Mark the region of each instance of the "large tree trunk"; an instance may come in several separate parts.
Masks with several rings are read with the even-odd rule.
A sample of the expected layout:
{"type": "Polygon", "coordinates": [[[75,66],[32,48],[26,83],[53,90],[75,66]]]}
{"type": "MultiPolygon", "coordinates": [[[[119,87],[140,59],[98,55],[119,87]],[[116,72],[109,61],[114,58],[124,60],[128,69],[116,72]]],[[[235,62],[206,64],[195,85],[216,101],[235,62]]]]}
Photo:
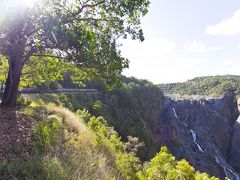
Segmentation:
{"type": "Polygon", "coordinates": [[[10,57],[9,66],[9,70],[7,79],[5,84],[5,88],[1,104],[2,107],[15,107],[18,93],[18,89],[20,81],[20,77],[22,72],[22,62],[20,57],[10,57]]]}
{"type": "Polygon", "coordinates": [[[27,55],[26,56],[26,51],[25,47],[28,39],[25,34],[30,33],[25,30],[26,28],[26,23],[23,23],[22,19],[21,18],[22,11],[18,11],[20,12],[19,17],[19,22],[16,22],[15,26],[11,28],[8,35],[9,39],[9,44],[7,47],[6,51],[6,55],[8,58],[9,69],[7,79],[5,84],[5,88],[1,104],[1,107],[15,107],[18,94],[18,89],[22,72],[23,67],[26,62],[26,60],[31,56],[27,55]]]}

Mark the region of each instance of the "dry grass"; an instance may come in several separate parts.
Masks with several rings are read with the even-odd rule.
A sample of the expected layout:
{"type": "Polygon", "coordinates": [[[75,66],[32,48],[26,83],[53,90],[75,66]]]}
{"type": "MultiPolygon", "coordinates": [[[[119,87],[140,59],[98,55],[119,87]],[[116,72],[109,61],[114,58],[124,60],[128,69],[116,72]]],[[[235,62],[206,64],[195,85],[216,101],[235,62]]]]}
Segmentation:
{"type": "Polygon", "coordinates": [[[63,118],[65,125],[64,129],[66,129],[64,134],[65,138],[65,143],[62,150],[58,150],[54,149],[51,156],[56,157],[63,163],[63,166],[69,179],[79,180],[77,179],[105,179],[107,180],[122,179],[122,176],[117,172],[113,163],[114,159],[105,152],[100,149],[96,146],[96,134],[86,127],[86,125],[79,121],[78,117],[76,117],[74,113],[67,109],[62,107],[58,107],[54,105],[47,105],[48,112],[60,117],[63,118]]]}
{"type": "MultiPolygon", "coordinates": [[[[17,179],[43,179],[56,180],[54,179],[63,180],[68,179],[77,180],[86,179],[93,180],[102,179],[106,180],[123,179],[123,177],[115,167],[115,157],[107,151],[105,149],[97,143],[97,136],[95,132],[90,129],[72,112],[66,108],[51,104],[46,105],[43,101],[37,99],[36,97],[30,99],[32,102],[30,106],[35,109],[44,108],[44,111],[36,111],[36,113],[41,113],[39,117],[41,117],[36,123],[35,127],[43,127],[40,132],[45,132],[46,137],[51,136],[54,138],[55,142],[47,146],[44,146],[43,151],[39,151],[31,156],[29,160],[25,162],[20,161],[4,162],[0,163],[0,179],[7,179],[9,176],[17,179]],[[53,128],[51,123],[52,118],[62,123],[57,129],[53,128]],[[46,126],[50,131],[44,131],[46,126]]],[[[38,139],[44,139],[42,133],[35,133],[34,143],[39,144],[38,139]],[[40,138],[36,138],[39,134],[40,138]]]]}
{"type": "Polygon", "coordinates": [[[87,132],[88,130],[86,126],[86,125],[79,121],[78,117],[72,112],[66,108],[62,107],[58,107],[52,104],[48,104],[50,105],[47,105],[47,110],[48,108],[49,113],[53,113],[63,118],[64,120],[64,121],[68,127],[70,129],[78,133],[79,134],[83,134],[87,132]]]}

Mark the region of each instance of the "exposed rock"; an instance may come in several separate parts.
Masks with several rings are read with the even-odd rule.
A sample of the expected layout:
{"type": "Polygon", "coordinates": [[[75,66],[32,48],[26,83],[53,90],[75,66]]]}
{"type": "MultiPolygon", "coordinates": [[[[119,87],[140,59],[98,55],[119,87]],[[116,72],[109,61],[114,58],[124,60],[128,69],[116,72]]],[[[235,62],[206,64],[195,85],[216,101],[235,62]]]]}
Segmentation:
{"type": "Polygon", "coordinates": [[[237,122],[235,122],[233,129],[232,139],[231,143],[231,147],[228,160],[229,164],[231,164],[232,167],[238,172],[240,172],[240,124],[237,120],[237,122]]]}
{"type": "Polygon", "coordinates": [[[187,99],[177,99],[173,100],[173,98],[167,97],[165,101],[165,107],[160,118],[159,124],[157,125],[158,129],[156,131],[157,137],[161,139],[162,145],[166,145],[175,156],[179,159],[183,158],[189,161],[197,170],[206,172],[211,175],[217,176],[221,178],[227,176],[231,179],[236,178],[240,172],[239,165],[240,167],[240,126],[235,124],[238,115],[236,109],[235,98],[233,94],[227,94],[219,99],[210,98],[206,99],[200,98],[185,100],[187,99]],[[226,162],[229,158],[229,164],[226,162]]]}

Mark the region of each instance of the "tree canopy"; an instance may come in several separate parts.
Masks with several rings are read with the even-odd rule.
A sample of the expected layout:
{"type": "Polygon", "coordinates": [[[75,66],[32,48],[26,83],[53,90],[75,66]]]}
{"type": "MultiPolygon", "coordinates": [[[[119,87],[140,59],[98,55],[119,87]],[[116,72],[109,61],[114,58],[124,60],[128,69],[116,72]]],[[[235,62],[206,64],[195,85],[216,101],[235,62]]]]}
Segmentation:
{"type": "Polygon", "coordinates": [[[2,102],[2,106],[14,106],[16,99],[16,94],[23,68],[30,58],[33,61],[42,61],[43,57],[54,58],[63,60],[76,66],[91,77],[94,77],[105,81],[111,83],[120,76],[122,69],[128,67],[128,60],[122,57],[118,47],[117,39],[130,37],[134,39],[144,40],[143,33],[140,26],[140,18],[146,14],[149,3],[149,0],[121,0],[117,1],[109,0],[48,0],[32,1],[28,3],[23,3],[23,1],[3,0],[0,7],[1,16],[0,23],[0,54],[6,57],[9,63],[9,71],[5,91],[2,102]]]}

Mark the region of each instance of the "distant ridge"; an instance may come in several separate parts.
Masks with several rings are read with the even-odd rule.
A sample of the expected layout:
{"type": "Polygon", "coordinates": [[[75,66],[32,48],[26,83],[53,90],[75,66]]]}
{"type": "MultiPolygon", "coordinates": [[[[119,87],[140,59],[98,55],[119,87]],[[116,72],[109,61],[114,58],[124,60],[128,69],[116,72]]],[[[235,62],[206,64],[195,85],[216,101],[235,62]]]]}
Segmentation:
{"type": "Polygon", "coordinates": [[[221,76],[219,75],[217,76],[211,76],[197,77],[191,80],[181,83],[179,83],[159,84],[158,87],[163,90],[165,94],[169,94],[190,95],[195,95],[214,96],[219,96],[223,94],[224,92],[228,91],[232,91],[237,94],[240,94],[240,76],[236,75],[225,75],[221,76]]]}

